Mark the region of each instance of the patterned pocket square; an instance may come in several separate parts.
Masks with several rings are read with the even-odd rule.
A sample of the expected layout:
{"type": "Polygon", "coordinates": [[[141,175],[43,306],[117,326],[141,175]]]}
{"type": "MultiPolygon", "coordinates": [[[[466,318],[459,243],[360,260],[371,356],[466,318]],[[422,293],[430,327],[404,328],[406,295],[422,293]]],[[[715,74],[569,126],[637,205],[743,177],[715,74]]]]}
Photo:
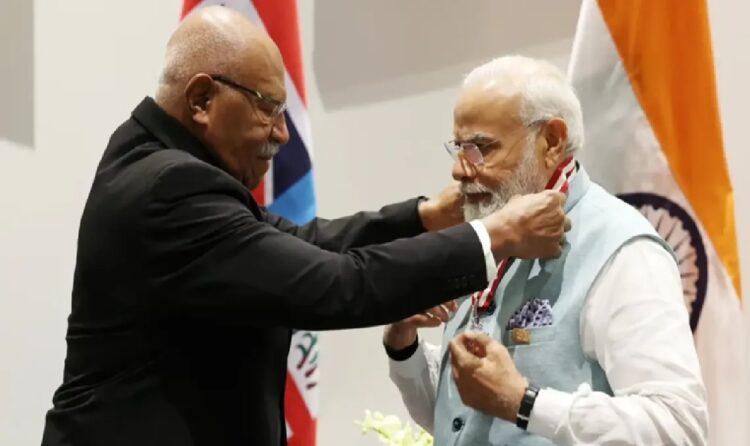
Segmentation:
{"type": "Polygon", "coordinates": [[[506,330],[511,330],[519,328],[534,328],[551,325],[553,324],[553,318],[552,309],[548,299],[533,298],[522,305],[510,318],[506,326],[506,330]]]}

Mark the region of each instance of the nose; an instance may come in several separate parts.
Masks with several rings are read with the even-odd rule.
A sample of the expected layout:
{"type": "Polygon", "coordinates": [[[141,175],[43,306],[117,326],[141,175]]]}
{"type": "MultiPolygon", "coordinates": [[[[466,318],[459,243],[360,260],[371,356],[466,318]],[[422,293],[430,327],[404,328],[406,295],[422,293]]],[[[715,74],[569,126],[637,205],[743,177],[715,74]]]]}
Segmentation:
{"type": "Polygon", "coordinates": [[[274,142],[280,145],[286,144],[290,138],[289,131],[287,126],[285,113],[277,118],[277,119],[272,125],[272,130],[270,135],[270,139],[274,142]]]}
{"type": "Polygon", "coordinates": [[[459,151],[452,168],[452,177],[457,181],[464,182],[468,180],[473,180],[476,176],[476,167],[467,161],[462,151],[459,151]]]}

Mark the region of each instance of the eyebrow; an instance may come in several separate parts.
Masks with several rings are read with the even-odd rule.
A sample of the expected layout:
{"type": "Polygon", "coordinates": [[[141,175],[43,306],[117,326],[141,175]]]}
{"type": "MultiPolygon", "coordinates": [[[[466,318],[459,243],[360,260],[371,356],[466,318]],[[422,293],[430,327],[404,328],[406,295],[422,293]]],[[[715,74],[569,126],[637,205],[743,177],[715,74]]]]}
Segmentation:
{"type": "Polygon", "coordinates": [[[462,142],[471,142],[475,143],[480,142],[489,142],[497,139],[492,136],[480,133],[475,133],[470,135],[466,138],[462,139],[463,138],[456,138],[455,141],[462,142]]]}

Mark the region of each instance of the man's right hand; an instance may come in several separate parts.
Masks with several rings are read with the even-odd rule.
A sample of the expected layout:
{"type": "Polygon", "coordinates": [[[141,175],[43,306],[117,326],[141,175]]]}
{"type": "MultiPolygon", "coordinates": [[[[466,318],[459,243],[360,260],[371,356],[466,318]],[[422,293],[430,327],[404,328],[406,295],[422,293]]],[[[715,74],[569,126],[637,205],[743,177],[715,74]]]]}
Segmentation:
{"type": "Polygon", "coordinates": [[[457,305],[455,301],[450,301],[395,323],[387,325],[384,330],[383,341],[385,345],[394,350],[402,350],[412,345],[417,337],[417,332],[418,328],[431,327],[436,327],[448,321],[453,313],[457,310],[457,305]]]}
{"type": "Polygon", "coordinates": [[[561,255],[565,232],[570,229],[570,220],[564,215],[563,207],[566,197],[563,193],[547,190],[539,193],[514,197],[501,209],[482,219],[491,239],[491,248],[496,259],[515,257],[527,259],[534,258],[555,258],[561,255]]]}

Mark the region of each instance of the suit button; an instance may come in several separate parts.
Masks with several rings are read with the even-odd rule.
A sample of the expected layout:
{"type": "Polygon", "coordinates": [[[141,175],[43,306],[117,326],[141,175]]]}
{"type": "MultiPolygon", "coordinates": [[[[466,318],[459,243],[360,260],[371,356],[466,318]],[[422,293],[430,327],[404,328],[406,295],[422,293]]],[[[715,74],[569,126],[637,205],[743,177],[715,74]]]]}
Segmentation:
{"type": "Polygon", "coordinates": [[[462,419],[457,417],[453,419],[452,424],[452,428],[453,432],[457,432],[463,428],[464,422],[462,419]]]}

